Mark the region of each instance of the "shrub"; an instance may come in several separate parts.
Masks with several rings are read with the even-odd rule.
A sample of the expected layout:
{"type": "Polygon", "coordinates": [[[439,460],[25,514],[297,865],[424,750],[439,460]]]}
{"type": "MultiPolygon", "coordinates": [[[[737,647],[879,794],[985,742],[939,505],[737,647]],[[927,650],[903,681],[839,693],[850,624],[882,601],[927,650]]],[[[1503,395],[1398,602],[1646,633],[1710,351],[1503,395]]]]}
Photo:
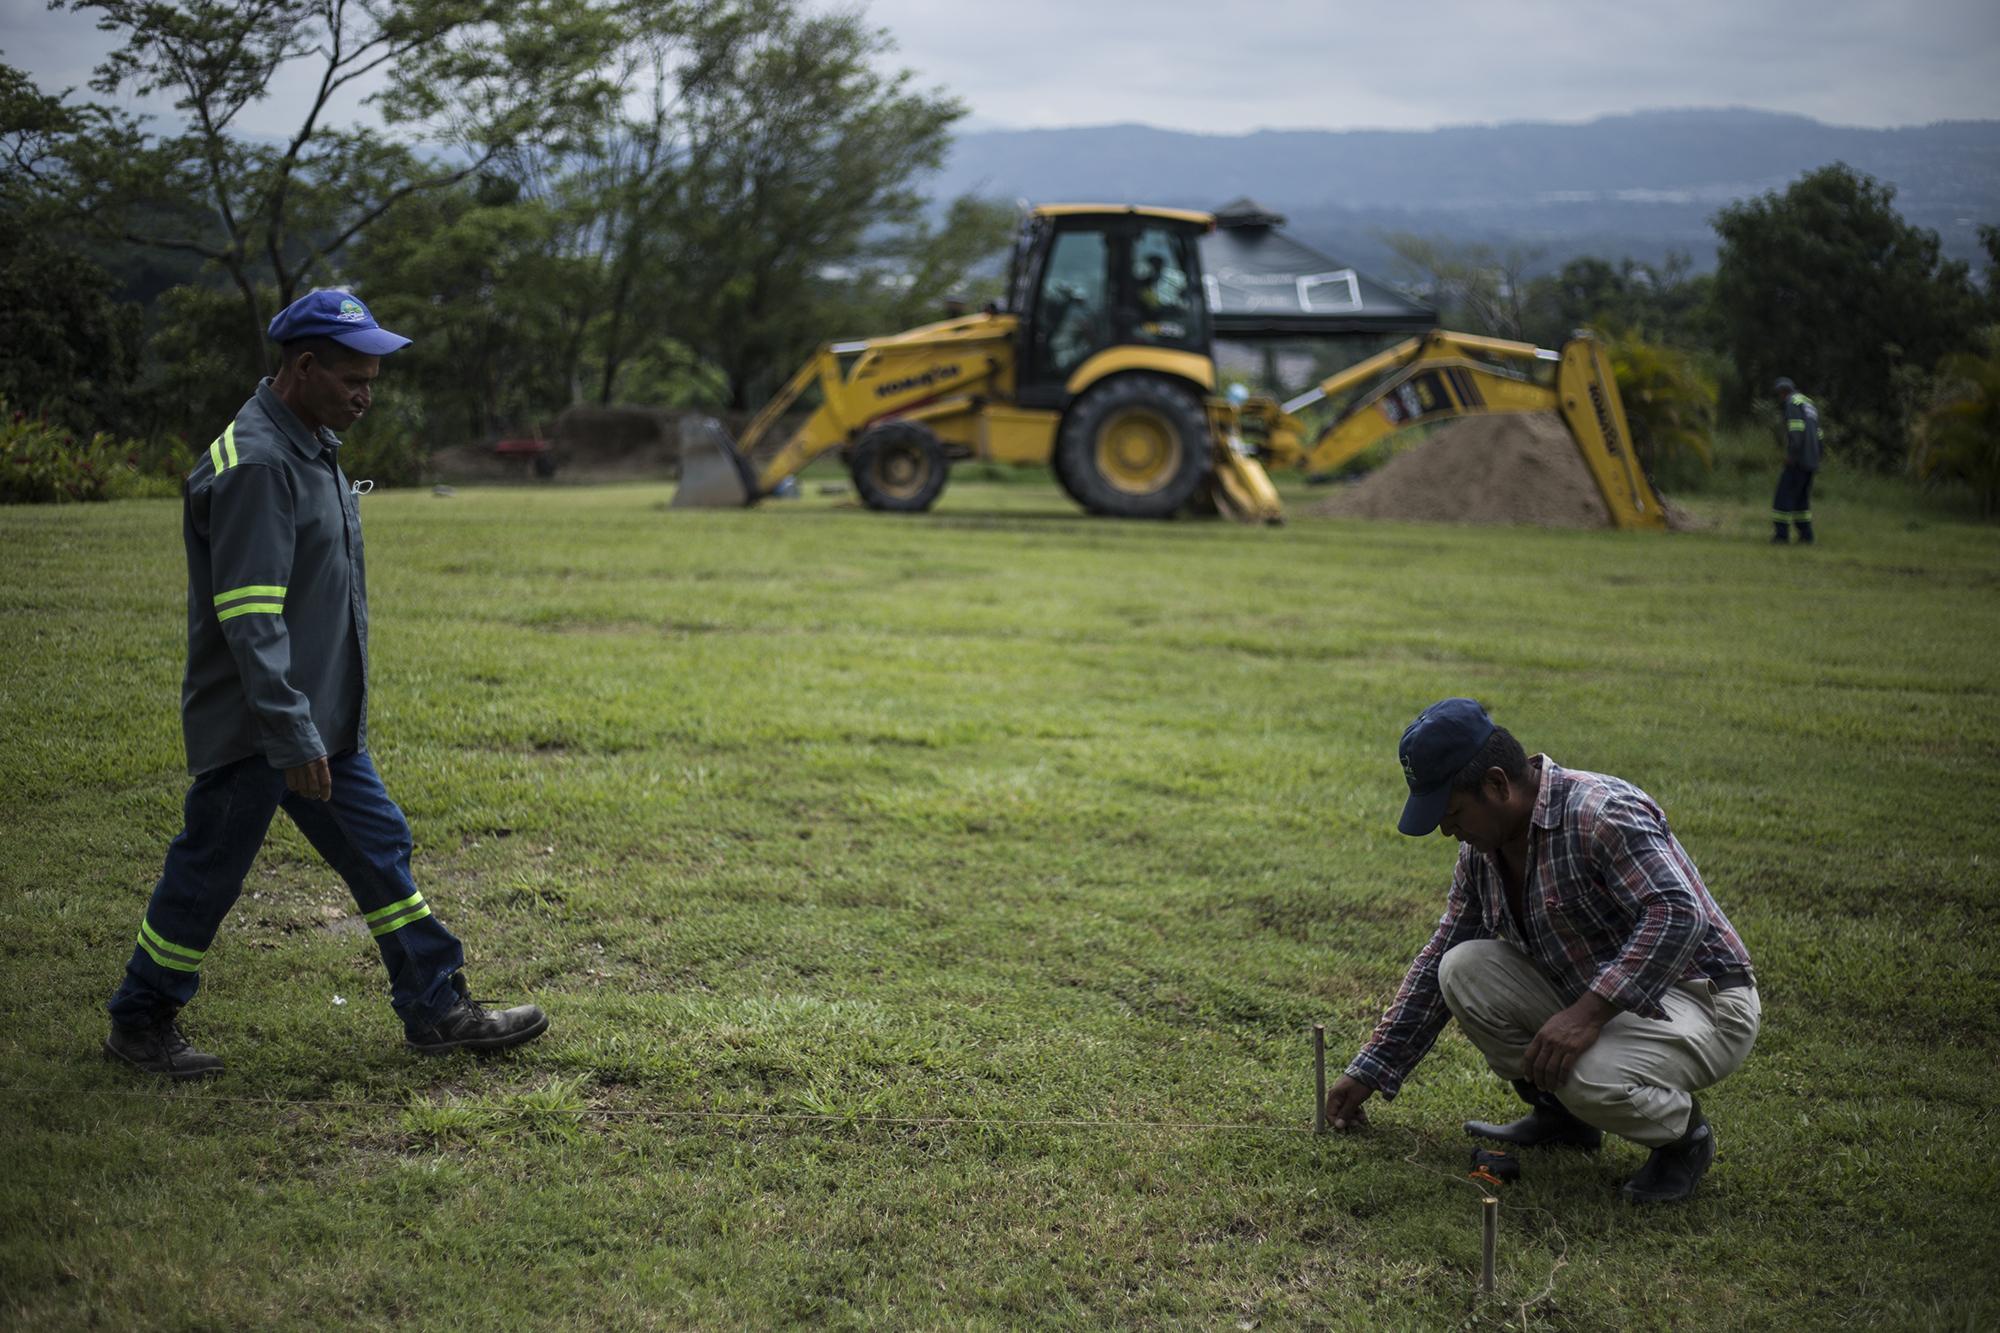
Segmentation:
{"type": "Polygon", "coordinates": [[[1634,331],[1610,338],[1607,349],[1635,446],[1645,466],[1661,480],[1699,478],[1710,470],[1718,387],[1687,352],[1648,341],[1634,331]]]}
{"type": "Polygon", "coordinates": [[[1912,459],[1918,475],[1927,481],[1956,480],[1969,486],[1984,518],[1992,518],[2000,509],[2000,325],[1984,330],[1981,349],[1948,355],[1940,364],[1936,379],[1937,395],[1931,406],[1919,416],[1913,440],[1912,459]]]}
{"type": "Polygon", "coordinates": [[[40,417],[12,409],[0,401],[0,504],[89,502],[144,495],[174,494],[188,465],[185,443],[170,441],[147,446],[98,433],[85,440],[40,417]]]}

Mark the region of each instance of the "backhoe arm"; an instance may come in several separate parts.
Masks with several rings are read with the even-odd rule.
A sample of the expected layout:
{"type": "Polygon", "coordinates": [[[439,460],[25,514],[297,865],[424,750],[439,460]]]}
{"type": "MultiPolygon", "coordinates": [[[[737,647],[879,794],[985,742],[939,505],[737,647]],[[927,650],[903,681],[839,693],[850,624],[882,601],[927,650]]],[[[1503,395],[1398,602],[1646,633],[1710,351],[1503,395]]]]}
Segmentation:
{"type": "Polygon", "coordinates": [[[1394,432],[1428,421],[1466,415],[1553,412],[1564,421],[1618,528],[1665,528],[1664,510],[1636,458],[1615,380],[1601,344],[1585,334],[1570,339],[1559,352],[1513,341],[1436,331],[1408,340],[1340,372],[1281,406],[1267,399],[1246,404],[1245,417],[1263,426],[1266,453],[1277,466],[1295,466],[1316,474],[1330,473],[1394,432]],[[1298,413],[1326,399],[1346,399],[1334,420],[1307,447],[1298,413]]]}

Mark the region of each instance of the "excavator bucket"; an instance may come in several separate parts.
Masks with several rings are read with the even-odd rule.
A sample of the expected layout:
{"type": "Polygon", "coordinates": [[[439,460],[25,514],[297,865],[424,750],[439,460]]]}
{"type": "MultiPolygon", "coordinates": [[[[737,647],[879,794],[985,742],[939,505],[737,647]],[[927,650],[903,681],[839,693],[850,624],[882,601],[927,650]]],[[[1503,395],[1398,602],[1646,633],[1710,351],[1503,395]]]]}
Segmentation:
{"type": "Polygon", "coordinates": [[[670,507],[738,508],[754,504],[760,498],[754,470],[718,421],[708,417],[684,418],[680,430],[680,481],[670,507]]]}

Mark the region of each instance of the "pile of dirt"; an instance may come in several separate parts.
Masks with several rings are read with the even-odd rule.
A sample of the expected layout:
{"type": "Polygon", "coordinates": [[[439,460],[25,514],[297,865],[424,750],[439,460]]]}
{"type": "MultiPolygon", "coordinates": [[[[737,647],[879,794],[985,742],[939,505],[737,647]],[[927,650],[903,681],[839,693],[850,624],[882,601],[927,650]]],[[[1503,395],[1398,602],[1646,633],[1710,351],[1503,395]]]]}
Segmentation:
{"type": "Polygon", "coordinates": [[[1359,482],[1306,511],[1313,516],[1591,528],[1611,527],[1610,514],[1570,434],[1556,415],[1546,414],[1477,416],[1453,422],[1416,447],[1403,452],[1359,482]]]}

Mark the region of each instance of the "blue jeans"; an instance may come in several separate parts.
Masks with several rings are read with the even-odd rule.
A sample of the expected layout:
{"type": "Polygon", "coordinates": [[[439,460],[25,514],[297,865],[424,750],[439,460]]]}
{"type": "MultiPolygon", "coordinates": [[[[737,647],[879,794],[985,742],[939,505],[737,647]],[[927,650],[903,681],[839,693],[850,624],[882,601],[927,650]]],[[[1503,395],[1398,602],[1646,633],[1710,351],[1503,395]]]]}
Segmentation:
{"type": "Polygon", "coordinates": [[[432,913],[410,875],[411,834],[403,813],[388,796],[366,753],[351,753],[331,758],[332,799],[318,802],[288,791],[283,772],[255,756],[198,775],[186,796],[183,830],[170,845],[122,982],[108,1005],[114,1023],[144,1027],[170,1015],[195,995],[205,954],[237,897],[277,809],[282,808],[330,866],[344,878],[375,940],[389,975],[392,1004],[409,1032],[430,1026],[456,1003],[452,979],[464,964],[461,944],[432,913]]]}
{"type": "Polygon", "coordinates": [[[1797,465],[1788,463],[1782,469],[1773,500],[1772,519],[1781,531],[1787,523],[1798,525],[1801,535],[1809,534],[1812,520],[1810,499],[1815,473],[1797,465]]]}

